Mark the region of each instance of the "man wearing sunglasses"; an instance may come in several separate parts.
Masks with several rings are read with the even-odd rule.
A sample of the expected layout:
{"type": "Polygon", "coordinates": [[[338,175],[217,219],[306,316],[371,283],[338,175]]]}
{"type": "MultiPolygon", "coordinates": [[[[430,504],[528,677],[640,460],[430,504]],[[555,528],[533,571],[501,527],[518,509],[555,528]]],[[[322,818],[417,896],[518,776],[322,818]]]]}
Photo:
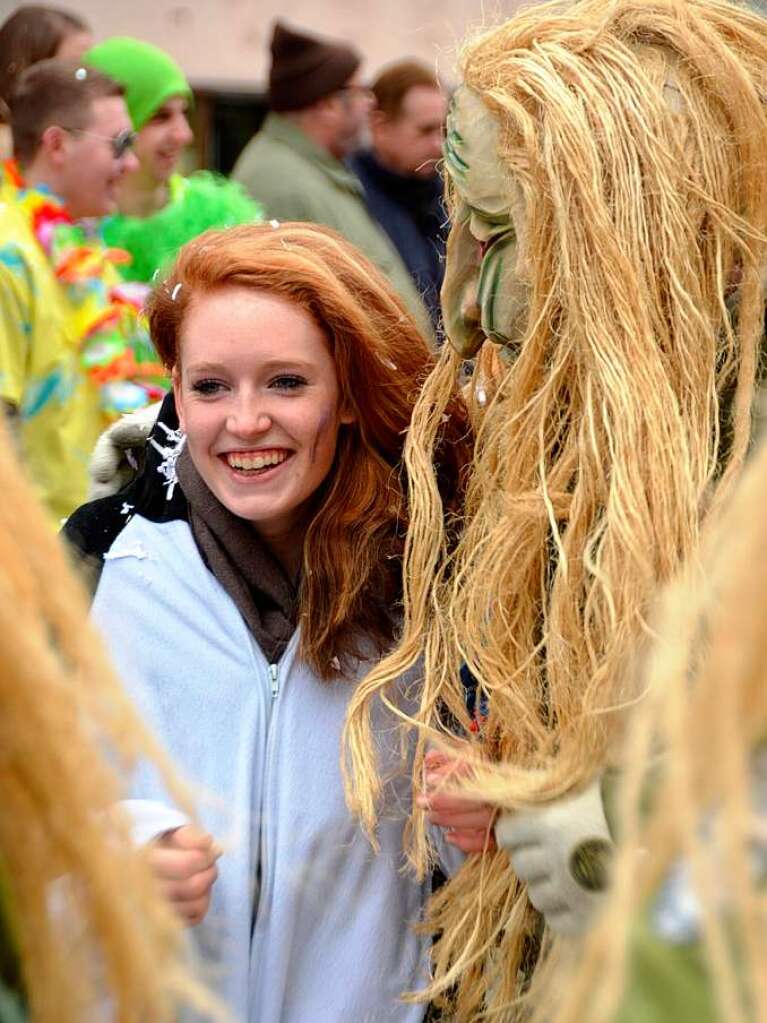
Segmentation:
{"type": "Polygon", "coordinates": [[[137,162],[131,151],[134,137],[121,86],[107,77],[68,62],[46,61],[35,66],[22,76],[11,99],[14,154],[22,167],[24,182],[27,187],[43,186],[61,198],[73,219],[102,217],[116,210],[116,186],[124,174],[136,168],[137,162]]]}
{"type": "Polygon", "coordinates": [[[127,410],[124,399],[144,404],[143,388],[110,374],[116,357],[137,354],[146,366],[148,340],[139,326],[136,311],[119,291],[116,257],[78,223],[85,218],[101,218],[115,210],[117,183],[137,165],[132,153],[133,131],[120,86],[100,73],[73,63],[50,60],[33,65],[20,78],[10,102],[12,134],[22,187],[0,207],[0,400],[11,417],[24,463],[52,515],[59,520],[85,499],[87,458],[110,413],[127,410]]]}

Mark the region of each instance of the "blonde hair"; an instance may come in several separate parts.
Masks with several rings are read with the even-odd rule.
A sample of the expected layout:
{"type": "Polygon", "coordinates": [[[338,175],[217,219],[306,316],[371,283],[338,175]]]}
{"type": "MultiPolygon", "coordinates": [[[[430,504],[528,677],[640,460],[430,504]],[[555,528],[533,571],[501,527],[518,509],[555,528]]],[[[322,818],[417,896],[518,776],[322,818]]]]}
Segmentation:
{"type": "Polygon", "coordinates": [[[646,666],[647,697],[630,722],[619,818],[623,841],[614,868],[611,894],[605,910],[577,959],[578,970],[556,977],[561,999],[551,988],[538,1006],[539,1018],[555,1023],[609,1023],[630,976],[632,928],[662,879],[677,862],[690,867],[690,881],[700,909],[703,953],[722,1023],[739,1023],[767,1019],[767,960],[766,895],[752,858],[754,838],[765,849],[764,771],[762,767],[762,805],[755,804],[754,753],[767,742],[767,574],[760,569],[767,546],[767,446],[763,445],[740,485],[726,514],[711,532],[700,564],[694,563],[660,603],[658,634],[646,666]]]}
{"type": "Polygon", "coordinates": [[[172,1021],[181,1001],[209,1009],[213,1006],[181,968],[181,928],[162,897],[144,859],[132,848],[125,822],[113,807],[122,794],[120,779],[141,754],[157,762],[179,800],[185,800],[163,759],[142,728],[114,676],[96,636],[87,623],[87,599],[70,570],[66,555],[13,458],[13,442],[0,422],[0,478],[3,482],[3,500],[0,506],[0,911],[17,953],[31,1021],[35,1023],[81,1023],[109,998],[120,1023],[172,1021]]]}
{"type": "MultiPolygon", "coordinates": [[[[492,795],[509,809],[554,798],[584,783],[605,764],[633,694],[624,670],[627,652],[645,632],[651,597],[697,547],[701,520],[728,490],[746,455],[763,312],[764,231],[767,226],[767,122],[763,91],[767,82],[767,26],[754,14],[717,0],[580,0],[530,9],[468,44],[462,56],[463,78],[501,122],[501,166],[524,197],[517,270],[527,281],[530,297],[526,331],[511,365],[485,358],[481,377],[487,405],[474,389],[475,453],[458,544],[449,548],[430,455],[459,361],[447,348],[416,405],[406,451],[411,491],[411,521],[405,554],[405,621],[401,645],[361,685],[350,708],[345,737],[348,800],[372,835],[380,792],[369,714],[399,674],[423,656],[424,682],[419,710],[408,721],[420,731],[413,780],[417,787],[425,744],[451,718],[469,728],[457,667],[466,662],[488,704],[488,718],[476,743],[485,758],[501,764],[492,795]]],[[[432,901],[434,981],[425,996],[441,1000],[459,1021],[505,1010],[531,980],[540,926],[503,852],[473,856],[432,901]]],[[[413,815],[408,851],[417,870],[426,871],[431,856],[420,811],[413,815]]]]}

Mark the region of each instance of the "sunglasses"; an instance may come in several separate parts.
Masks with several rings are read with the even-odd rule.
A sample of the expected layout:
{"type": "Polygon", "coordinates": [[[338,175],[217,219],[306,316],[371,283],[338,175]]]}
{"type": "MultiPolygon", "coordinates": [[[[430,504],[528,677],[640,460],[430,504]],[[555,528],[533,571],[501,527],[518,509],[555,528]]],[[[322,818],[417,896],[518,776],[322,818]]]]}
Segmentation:
{"type": "Polygon", "coordinates": [[[135,132],[129,129],[125,129],[114,136],[106,136],[83,129],[75,128],[65,128],[67,132],[93,137],[107,142],[111,145],[112,154],[115,160],[121,159],[131,150],[135,143],[137,137],[135,132]]]}

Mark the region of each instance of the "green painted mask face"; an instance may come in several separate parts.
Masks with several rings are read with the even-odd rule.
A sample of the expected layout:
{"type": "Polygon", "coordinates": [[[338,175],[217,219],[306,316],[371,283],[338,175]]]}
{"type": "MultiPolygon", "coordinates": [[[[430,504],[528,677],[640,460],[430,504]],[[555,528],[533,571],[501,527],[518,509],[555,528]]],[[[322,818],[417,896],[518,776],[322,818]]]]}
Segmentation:
{"type": "Polygon", "coordinates": [[[528,304],[527,288],[520,274],[520,253],[519,240],[524,216],[521,189],[503,176],[499,152],[499,123],[474,91],[462,86],[455,94],[448,117],[445,150],[445,164],[459,199],[447,246],[446,272],[441,294],[447,336],[454,348],[465,358],[473,357],[487,337],[505,347],[513,355],[526,327],[528,304]]]}

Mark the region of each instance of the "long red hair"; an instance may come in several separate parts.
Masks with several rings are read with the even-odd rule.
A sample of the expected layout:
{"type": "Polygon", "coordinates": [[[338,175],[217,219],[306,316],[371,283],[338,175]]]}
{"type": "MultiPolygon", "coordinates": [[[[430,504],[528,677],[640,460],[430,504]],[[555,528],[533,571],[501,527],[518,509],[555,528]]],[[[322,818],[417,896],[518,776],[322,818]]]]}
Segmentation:
{"type": "MultiPolygon", "coordinates": [[[[195,295],[228,286],[249,287],[285,298],[307,311],[323,331],[335,363],[342,403],[355,414],[355,422],[340,429],[334,463],[317,496],[317,506],[305,538],[299,605],[303,656],[322,677],[334,677],[355,656],[370,655],[370,640],[379,655],[392,643],[397,628],[401,586],[401,557],[408,520],[406,486],[401,464],[406,431],[421,383],[434,365],[434,357],[405,306],[376,267],[333,230],[310,224],[289,223],[280,225],[249,225],[205,233],[182,249],[171,272],[150,298],[148,314],[153,342],[169,370],[178,362],[184,316],[195,295]]],[[[470,446],[468,420],[457,391],[444,423],[442,443],[438,451],[440,489],[448,512],[459,506],[470,446]]]]}

